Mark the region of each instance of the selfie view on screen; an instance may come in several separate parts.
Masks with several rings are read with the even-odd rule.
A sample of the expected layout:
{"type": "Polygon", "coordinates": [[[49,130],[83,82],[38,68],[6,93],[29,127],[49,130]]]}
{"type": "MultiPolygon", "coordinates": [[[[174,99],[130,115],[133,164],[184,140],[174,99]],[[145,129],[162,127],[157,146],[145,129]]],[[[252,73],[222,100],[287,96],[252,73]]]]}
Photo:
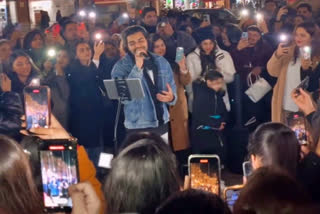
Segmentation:
{"type": "Polygon", "coordinates": [[[68,188],[72,185],[78,183],[76,163],[76,151],[68,150],[70,151],[42,151],[40,152],[42,176],[43,190],[43,195],[44,199],[45,207],[71,207],[72,203],[71,199],[68,194],[68,188]]]}

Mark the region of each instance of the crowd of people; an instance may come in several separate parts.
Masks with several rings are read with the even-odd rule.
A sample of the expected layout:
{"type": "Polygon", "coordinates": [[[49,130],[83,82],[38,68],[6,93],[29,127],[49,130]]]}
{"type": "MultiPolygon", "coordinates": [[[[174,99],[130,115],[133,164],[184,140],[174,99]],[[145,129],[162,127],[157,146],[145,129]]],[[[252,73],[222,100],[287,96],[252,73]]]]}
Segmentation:
{"type": "Polygon", "coordinates": [[[320,189],[317,184],[320,177],[319,111],[320,73],[320,17],[309,4],[302,3],[294,7],[279,4],[274,0],[266,0],[263,8],[256,10],[245,8],[239,9],[241,20],[238,24],[186,15],[180,11],[170,10],[164,17],[158,16],[155,7],[146,7],[139,13],[137,8],[129,6],[126,15],[115,18],[108,26],[78,14],[60,18],[58,23],[29,31],[24,37],[17,26],[7,26],[0,42],[0,175],[0,213],[10,214],[25,213],[42,213],[45,204],[41,204],[41,170],[38,143],[42,140],[77,138],[78,145],[79,183],[70,187],[68,183],[58,185],[57,178],[48,179],[47,197],[55,196],[58,189],[62,189],[65,197],[68,186],[72,201],[74,214],[83,213],[93,214],[102,213],[232,213],[221,195],[190,188],[191,182],[188,176],[183,179],[182,169],[190,154],[217,154],[220,158],[222,168],[227,168],[228,160],[233,159],[228,150],[231,146],[230,137],[241,140],[233,130],[237,128],[250,132],[246,152],[254,172],[245,183],[233,208],[233,213],[319,213],[320,189]],[[28,127],[29,119],[24,117],[26,109],[25,87],[32,86],[35,79],[39,79],[42,86],[50,87],[49,106],[52,114],[45,119],[51,124],[47,128],[28,127]],[[117,101],[109,99],[103,80],[139,79],[144,97],[122,101],[123,109],[118,113],[117,101]],[[101,176],[98,164],[101,153],[106,151],[116,154],[105,178],[101,176]],[[289,121],[298,114],[303,116],[304,124],[293,130],[289,121]],[[122,143],[118,149],[114,139],[122,143]],[[118,125],[118,131],[114,134],[114,127],[118,125]],[[120,113],[119,125],[116,117],[120,113]]]}

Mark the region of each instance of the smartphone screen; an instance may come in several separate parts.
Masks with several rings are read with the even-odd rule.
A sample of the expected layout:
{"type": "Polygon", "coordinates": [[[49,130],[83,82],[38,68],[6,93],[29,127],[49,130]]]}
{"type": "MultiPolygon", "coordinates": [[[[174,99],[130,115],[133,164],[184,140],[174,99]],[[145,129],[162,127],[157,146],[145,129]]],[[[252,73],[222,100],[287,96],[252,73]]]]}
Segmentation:
{"type": "Polygon", "coordinates": [[[243,176],[249,177],[252,173],[253,171],[252,165],[250,161],[245,161],[247,162],[243,162],[243,176]]]}
{"type": "Polygon", "coordinates": [[[220,195],[220,161],[218,156],[195,156],[191,155],[189,158],[189,174],[191,181],[191,188],[198,189],[214,193],[218,195],[220,195]]]}
{"type": "Polygon", "coordinates": [[[300,144],[303,145],[307,144],[307,136],[305,122],[306,124],[305,120],[304,115],[300,113],[294,113],[290,115],[289,115],[288,119],[287,117],[288,125],[294,132],[300,144]]]}
{"type": "Polygon", "coordinates": [[[71,211],[72,207],[72,202],[71,198],[68,193],[68,188],[72,185],[78,183],[78,169],[77,152],[76,145],[66,144],[55,144],[50,143],[47,147],[40,150],[40,154],[41,172],[42,178],[43,196],[45,209],[49,211],[71,211]]]}
{"type": "Polygon", "coordinates": [[[242,39],[248,39],[248,33],[247,32],[243,32],[241,36],[242,39]]]}
{"type": "Polygon", "coordinates": [[[240,193],[240,189],[230,189],[226,190],[226,201],[231,211],[233,211],[234,204],[235,204],[239,197],[240,193]]]}
{"type": "Polygon", "coordinates": [[[29,86],[24,89],[24,91],[25,111],[26,117],[27,129],[43,127],[44,128],[48,128],[50,124],[50,90],[48,87],[44,86],[36,87],[29,86]]]}

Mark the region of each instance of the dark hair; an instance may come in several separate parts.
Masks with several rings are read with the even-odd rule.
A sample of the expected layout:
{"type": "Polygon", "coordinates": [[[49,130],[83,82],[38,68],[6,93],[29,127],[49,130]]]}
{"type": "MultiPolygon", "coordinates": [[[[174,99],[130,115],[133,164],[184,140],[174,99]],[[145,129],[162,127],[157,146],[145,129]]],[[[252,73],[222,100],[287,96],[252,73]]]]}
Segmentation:
{"type": "Polygon", "coordinates": [[[106,201],[107,201],[107,213],[136,212],[142,214],[154,213],[155,209],[167,198],[172,194],[180,190],[179,177],[177,171],[177,165],[175,157],[168,146],[164,142],[161,138],[149,136],[148,138],[138,140],[121,151],[117,157],[112,162],[112,168],[106,181],[104,189],[106,201]]]}
{"type": "Polygon", "coordinates": [[[28,160],[27,154],[25,154],[22,148],[13,140],[5,136],[0,135],[0,149],[1,153],[0,158],[0,181],[1,185],[0,190],[0,210],[4,210],[6,213],[15,214],[19,214],[42,213],[42,206],[40,194],[38,192],[32,177],[30,166],[28,160]]]}
{"type": "Polygon", "coordinates": [[[144,27],[136,25],[132,25],[134,26],[127,27],[123,32],[122,31],[121,38],[123,42],[123,47],[126,52],[129,53],[127,37],[136,33],[141,32],[144,36],[147,41],[148,35],[148,34],[144,27]]]}
{"type": "Polygon", "coordinates": [[[33,40],[36,35],[40,35],[41,38],[44,43],[45,39],[44,35],[41,30],[36,29],[34,30],[33,30],[26,34],[25,38],[24,36],[23,44],[23,48],[24,50],[28,50],[31,49],[31,44],[33,40]]]}
{"type": "Polygon", "coordinates": [[[215,40],[210,40],[214,43],[214,47],[213,49],[209,55],[206,55],[204,51],[201,46],[201,44],[199,45],[200,53],[201,69],[202,69],[200,77],[205,77],[207,72],[211,71],[215,71],[217,67],[216,66],[216,54],[217,44],[215,40]]]}
{"type": "Polygon", "coordinates": [[[166,46],[166,44],[164,38],[162,38],[162,36],[158,34],[151,34],[149,37],[149,49],[152,53],[153,51],[155,42],[159,40],[162,40],[166,46]]]}
{"type": "Polygon", "coordinates": [[[266,123],[259,126],[253,133],[249,138],[248,151],[249,155],[253,155],[261,157],[264,166],[273,166],[281,168],[289,173],[293,176],[296,176],[297,165],[299,160],[300,150],[299,143],[294,132],[288,127],[280,123],[266,123]]]}
{"type": "Polygon", "coordinates": [[[61,20],[60,26],[61,24],[61,29],[60,33],[63,38],[63,35],[66,29],[69,24],[76,24],[78,23],[69,18],[65,18],[62,22],[61,20]]]}
{"type": "Polygon", "coordinates": [[[248,33],[249,31],[253,31],[259,33],[261,36],[262,34],[262,33],[259,27],[255,25],[252,25],[247,28],[248,33]]]}
{"type": "Polygon", "coordinates": [[[253,173],[242,190],[238,199],[235,204],[233,212],[235,214],[256,214],[261,213],[270,214],[274,213],[281,214],[286,214],[317,213],[312,205],[309,197],[305,191],[295,179],[280,169],[269,167],[262,167],[253,173]]]}
{"type": "Polygon", "coordinates": [[[171,9],[167,12],[167,18],[178,18],[179,14],[179,12],[177,10],[171,9]]]}
{"type": "Polygon", "coordinates": [[[39,146],[41,142],[41,140],[37,137],[35,137],[25,136],[20,143],[25,152],[27,153],[29,157],[29,161],[34,179],[36,185],[39,192],[43,191],[42,190],[41,168],[39,153],[39,146]]]}
{"type": "MultiPolygon", "coordinates": [[[[312,40],[312,44],[311,45],[316,51],[312,51],[312,56],[313,56],[318,52],[317,50],[319,49],[317,42],[318,38],[315,38],[318,32],[317,29],[317,25],[313,22],[308,22],[308,21],[300,24],[296,27],[296,31],[298,28],[302,28],[311,36],[312,40]]],[[[294,51],[294,60],[295,64],[299,55],[299,49],[297,46],[294,51]]]]}
{"type": "Polygon", "coordinates": [[[29,61],[32,67],[32,71],[30,75],[35,72],[40,72],[39,68],[36,66],[32,59],[25,51],[21,50],[17,50],[15,51],[10,55],[9,62],[9,66],[11,71],[13,71],[13,64],[18,57],[26,57],[29,61]]]}
{"type": "Polygon", "coordinates": [[[195,213],[200,214],[232,214],[226,203],[217,195],[212,193],[193,189],[184,191],[178,192],[169,197],[157,210],[156,214],[176,214],[180,213],[187,214],[191,214],[195,213]]]}
{"type": "Polygon", "coordinates": [[[222,78],[222,79],[224,78],[222,74],[220,72],[216,71],[210,71],[206,73],[205,76],[205,80],[208,81],[206,80],[212,81],[217,80],[222,78]]]}
{"type": "Polygon", "coordinates": [[[152,7],[144,7],[142,10],[141,17],[144,18],[147,13],[152,12],[154,11],[156,14],[156,9],[152,7]]]}
{"type": "Polygon", "coordinates": [[[308,8],[306,9],[310,12],[312,12],[312,6],[310,4],[306,3],[302,3],[298,5],[297,10],[301,8],[308,8]]]}

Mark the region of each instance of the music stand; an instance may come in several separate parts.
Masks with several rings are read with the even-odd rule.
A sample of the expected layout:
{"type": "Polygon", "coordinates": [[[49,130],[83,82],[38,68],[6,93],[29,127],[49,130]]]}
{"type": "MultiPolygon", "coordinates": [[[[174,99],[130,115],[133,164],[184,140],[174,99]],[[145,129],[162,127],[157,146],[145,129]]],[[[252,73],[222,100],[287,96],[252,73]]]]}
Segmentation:
{"type": "Polygon", "coordinates": [[[119,122],[121,107],[122,102],[126,101],[130,101],[134,99],[140,99],[144,98],[145,95],[142,87],[141,80],[137,78],[126,79],[122,79],[117,78],[115,79],[103,80],[108,95],[109,99],[114,100],[118,100],[117,110],[116,115],[114,131],[114,143],[115,155],[117,152],[118,148],[117,131],[119,122]]]}

